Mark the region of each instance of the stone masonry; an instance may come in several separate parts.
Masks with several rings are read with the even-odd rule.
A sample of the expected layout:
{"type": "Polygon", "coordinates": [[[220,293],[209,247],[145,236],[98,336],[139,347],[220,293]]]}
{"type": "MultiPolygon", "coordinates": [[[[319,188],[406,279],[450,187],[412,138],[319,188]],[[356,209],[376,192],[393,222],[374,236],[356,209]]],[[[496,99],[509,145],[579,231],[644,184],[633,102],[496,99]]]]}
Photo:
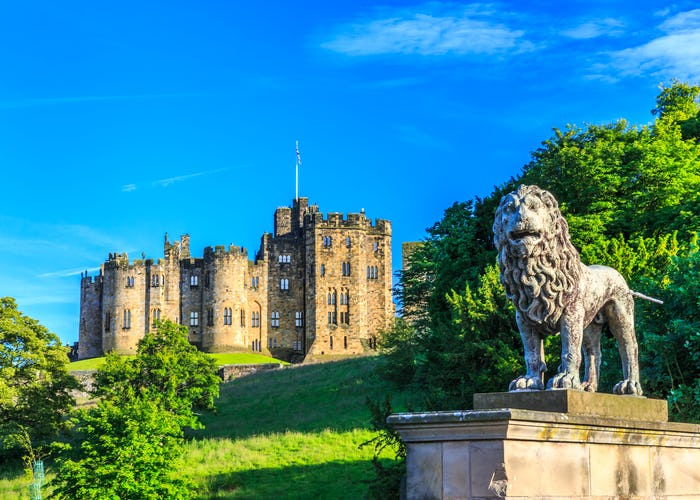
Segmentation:
{"type": "Polygon", "coordinates": [[[97,276],[82,275],[79,344],[79,357],[83,359],[114,351],[124,354],[134,353],[139,340],[155,327],[156,320],[169,319],[189,327],[189,340],[205,352],[251,351],[269,354],[281,359],[307,359],[313,356],[359,354],[376,348],[376,335],[390,324],[395,312],[392,296],[391,222],[379,219],[372,223],[363,212],[344,215],[336,213],[323,214],[305,198],[297,198],[291,207],[280,207],[274,213],[274,234],[263,233],[259,250],[252,261],[245,249],[237,246],[205,248],[203,257],[191,257],[188,234],[171,243],[165,236],[163,259],[130,260],[126,254],[111,253],[97,276]]]}

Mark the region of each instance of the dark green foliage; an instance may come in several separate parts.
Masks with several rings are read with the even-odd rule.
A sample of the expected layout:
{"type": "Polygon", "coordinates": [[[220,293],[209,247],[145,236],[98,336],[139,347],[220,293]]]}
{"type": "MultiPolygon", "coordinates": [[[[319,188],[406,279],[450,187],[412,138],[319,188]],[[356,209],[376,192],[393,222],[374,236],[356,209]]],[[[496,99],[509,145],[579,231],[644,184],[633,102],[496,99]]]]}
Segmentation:
{"type": "Polygon", "coordinates": [[[402,318],[397,318],[391,328],[381,333],[379,340],[379,350],[382,355],[378,371],[382,378],[390,382],[398,388],[402,389],[408,386],[413,380],[415,375],[420,344],[415,329],[402,318]]]}
{"type": "Polygon", "coordinates": [[[42,447],[52,440],[66,424],[66,417],[75,402],[70,391],[79,387],[78,382],[68,372],[68,357],[57,336],[36,321],[18,310],[14,299],[6,297],[0,300],[0,463],[9,456],[30,453],[33,448],[42,447]]]}
{"type": "Polygon", "coordinates": [[[643,382],[650,396],[669,398],[671,415],[676,420],[700,422],[700,251],[696,246],[688,255],[674,258],[669,270],[668,275],[659,280],[647,280],[649,291],[664,300],[664,307],[654,308],[648,304],[641,304],[642,313],[638,319],[638,329],[643,333],[641,354],[643,366],[643,382]]]}
{"type": "Polygon", "coordinates": [[[132,499],[191,498],[193,483],[178,473],[177,462],[183,449],[185,427],[202,428],[194,409],[212,409],[219,392],[219,380],[216,375],[214,361],[189,344],[185,327],[167,321],[159,324],[155,332],[147,334],[140,342],[136,356],[132,358],[110,355],[95,377],[95,395],[101,399],[97,406],[81,412],[77,431],[77,444],[70,446],[58,466],[54,492],[61,498],[81,499],[104,498],[109,499],[128,498],[132,499]]]}
{"type": "Polygon", "coordinates": [[[377,431],[377,436],[359,446],[362,447],[371,445],[374,449],[374,456],[372,462],[374,476],[368,481],[368,497],[375,499],[401,498],[401,484],[406,472],[406,447],[399,434],[392,427],[387,424],[387,419],[393,412],[391,401],[391,397],[387,395],[382,403],[368,398],[366,403],[371,413],[371,425],[373,430],[377,431]],[[393,453],[395,459],[387,463],[379,458],[382,453],[388,449],[393,453]]]}
{"type": "Polygon", "coordinates": [[[425,361],[421,364],[420,377],[426,396],[426,404],[429,409],[463,409],[472,407],[472,396],[474,392],[501,391],[522,369],[521,343],[515,320],[513,307],[507,300],[500,284],[498,269],[494,264],[486,268],[474,290],[468,284],[462,293],[451,291],[447,298],[452,314],[452,320],[447,330],[435,329],[426,339],[425,361]]]}

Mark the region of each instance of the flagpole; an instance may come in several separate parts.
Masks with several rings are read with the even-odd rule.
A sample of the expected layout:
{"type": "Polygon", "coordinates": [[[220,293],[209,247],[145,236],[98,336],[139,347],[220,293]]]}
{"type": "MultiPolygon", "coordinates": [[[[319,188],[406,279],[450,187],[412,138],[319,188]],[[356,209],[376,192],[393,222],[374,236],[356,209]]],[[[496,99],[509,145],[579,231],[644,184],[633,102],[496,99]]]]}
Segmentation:
{"type": "Polygon", "coordinates": [[[299,196],[298,195],[298,178],[299,166],[301,162],[299,148],[299,142],[297,139],[296,144],[296,158],[295,179],[295,200],[298,200],[299,196]]]}

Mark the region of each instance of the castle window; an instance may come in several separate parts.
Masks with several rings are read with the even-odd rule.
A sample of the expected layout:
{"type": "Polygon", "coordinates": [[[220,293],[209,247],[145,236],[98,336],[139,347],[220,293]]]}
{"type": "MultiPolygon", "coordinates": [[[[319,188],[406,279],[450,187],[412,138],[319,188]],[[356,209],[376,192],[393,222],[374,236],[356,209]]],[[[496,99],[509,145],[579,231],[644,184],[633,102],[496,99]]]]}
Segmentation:
{"type": "Polygon", "coordinates": [[[275,311],[271,313],[271,327],[275,327],[276,328],[280,326],[280,322],[279,319],[280,317],[279,312],[275,311]]]}
{"type": "Polygon", "coordinates": [[[343,262],[341,266],[342,275],[345,276],[350,276],[350,262],[343,262]]]}
{"type": "Polygon", "coordinates": [[[151,276],[151,286],[154,287],[158,287],[160,284],[160,280],[158,275],[156,274],[155,274],[151,276]]]}
{"type": "Polygon", "coordinates": [[[224,316],[223,314],[224,325],[231,325],[232,323],[232,309],[230,308],[224,308],[224,316]]]}
{"type": "Polygon", "coordinates": [[[347,349],[348,346],[347,337],[348,336],[344,336],[344,349],[347,349]]]}
{"type": "Polygon", "coordinates": [[[327,301],[328,305],[334,305],[336,304],[336,300],[337,294],[335,290],[331,290],[328,292],[327,301]]]}
{"type": "Polygon", "coordinates": [[[348,305],[349,303],[349,295],[347,291],[341,291],[340,298],[340,305],[348,305]]]}
{"type": "Polygon", "coordinates": [[[268,348],[272,348],[272,338],[270,338],[272,337],[268,338],[268,348]]]}
{"type": "Polygon", "coordinates": [[[210,285],[211,279],[210,272],[206,272],[205,275],[204,285],[207,289],[210,285]]]}
{"type": "Polygon", "coordinates": [[[191,275],[190,278],[190,286],[193,287],[197,287],[198,285],[198,275],[191,275]]]}
{"type": "Polygon", "coordinates": [[[333,311],[329,311],[328,314],[328,324],[337,324],[337,312],[333,311]]]}
{"type": "Polygon", "coordinates": [[[252,288],[257,289],[259,285],[259,277],[252,277],[251,283],[252,287],[252,288]]]}
{"type": "Polygon", "coordinates": [[[161,280],[161,286],[164,286],[165,282],[164,284],[164,275],[162,275],[160,276],[161,280]]]}
{"type": "Polygon", "coordinates": [[[331,336],[329,336],[329,344],[331,351],[333,348],[333,337],[331,336]]]}
{"type": "Polygon", "coordinates": [[[303,327],[303,312],[301,311],[297,311],[295,314],[295,326],[298,327],[303,327]]]}
{"type": "Polygon", "coordinates": [[[275,338],[277,337],[273,338],[273,347],[275,347],[276,349],[277,345],[277,338],[275,338]]]}
{"type": "Polygon", "coordinates": [[[279,255],[278,259],[279,263],[290,263],[291,261],[291,256],[288,254],[281,254],[283,255],[279,255]]]}
{"type": "Polygon", "coordinates": [[[296,351],[302,351],[302,341],[298,339],[294,341],[293,346],[293,350],[296,351]]]}
{"type": "Polygon", "coordinates": [[[370,279],[378,279],[378,266],[368,266],[367,269],[367,278],[370,279]]]}
{"type": "Polygon", "coordinates": [[[332,245],[332,237],[330,236],[323,236],[322,239],[322,243],[323,247],[328,248],[330,248],[332,245]]]}
{"type": "Polygon", "coordinates": [[[126,286],[127,288],[131,288],[135,286],[134,285],[135,281],[133,276],[128,276],[126,279],[126,286]]]}
{"type": "Polygon", "coordinates": [[[289,288],[289,279],[287,278],[284,278],[280,279],[280,289],[283,290],[288,290],[289,288]]]}
{"type": "Polygon", "coordinates": [[[260,325],[260,313],[256,311],[257,312],[252,312],[251,322],[251,326],[254,327],[259,327],[260,325]]]}
{"type": "Polygon", "coordinates": [[[190,325],[191,327],[195,327],[199,325],[199,313],[196,311],[192,311],[190,314],[190,325]]]}
{"type": "Polygon", "coordinates": [[[158,322],[160,321],[161,317],[161,310],[159,309],[153,309],[151,313],[152,321],[152,328],[156,328],[158,322]]]}
{"type": "Polygon", "coordinates": [[[351,240],[350,236],[347,236],[345,241],[346,243],[346,247],[349,248],[351,247],[351,240]]]}
{"type": "Polygon", "coordinates": [[[340,315],[340,320],[341,324],[349,324],[349,312],[342,312],[341,310],[340,315]]]}
{"type": "Polygon", "coordinates": [[[106,332],[109,332],[111,327],[111,315],[109,311],[105,313],[105,317],[104,322],[105,327],[104,327],[106,332]]]}
{"type": "Polygon", "coordinates": [[[373,251],[376,252],[377,252],[379,248],[379,244],[378,241],[374,241],[373,244],[373,251]]]}
{"type": "Polygon", "coordinates": [[[244,309],[241,309],[240,314],[240,325],[241,327],[245,327],[246,325],[246,313],[244,309]]]}
{"type": "Polygon", "coordinates": [[[123,312],[123,329],[130,329],[131,325],[131,313],[129,309],[125,309],[123,312]]]}
{"type": "Polygon", "coordinates": [[[213,326],[214,324],[214,309],[211,307],[207,309],[207,325],[209,326],[213,326]]]}
{"type": "Polygon", "coordinates": [[[325,266],[326,265],[322,264],[320,266],[320,276],[325,276],[325,266]]]}

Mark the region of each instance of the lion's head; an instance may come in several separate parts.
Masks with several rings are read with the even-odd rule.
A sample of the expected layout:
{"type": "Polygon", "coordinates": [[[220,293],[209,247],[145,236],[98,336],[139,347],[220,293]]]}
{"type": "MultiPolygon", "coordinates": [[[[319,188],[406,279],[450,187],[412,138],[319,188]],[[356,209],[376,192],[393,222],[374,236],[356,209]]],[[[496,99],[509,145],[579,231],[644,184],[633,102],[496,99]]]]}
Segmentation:
{"type": "Polygon", "coordinates": [[[504,196],[496,212],[493,228],[502,282],[508,296],[524,317],[537,324],[543,325],[552,333],[557,331],[557,323],[565,306],[569,304],[577,290],[581,266],[578,253],[570,241],[567,223],[560,212],[557,202],[551,193],[536,186],[521,185],[517,190],[504,196]]]}

